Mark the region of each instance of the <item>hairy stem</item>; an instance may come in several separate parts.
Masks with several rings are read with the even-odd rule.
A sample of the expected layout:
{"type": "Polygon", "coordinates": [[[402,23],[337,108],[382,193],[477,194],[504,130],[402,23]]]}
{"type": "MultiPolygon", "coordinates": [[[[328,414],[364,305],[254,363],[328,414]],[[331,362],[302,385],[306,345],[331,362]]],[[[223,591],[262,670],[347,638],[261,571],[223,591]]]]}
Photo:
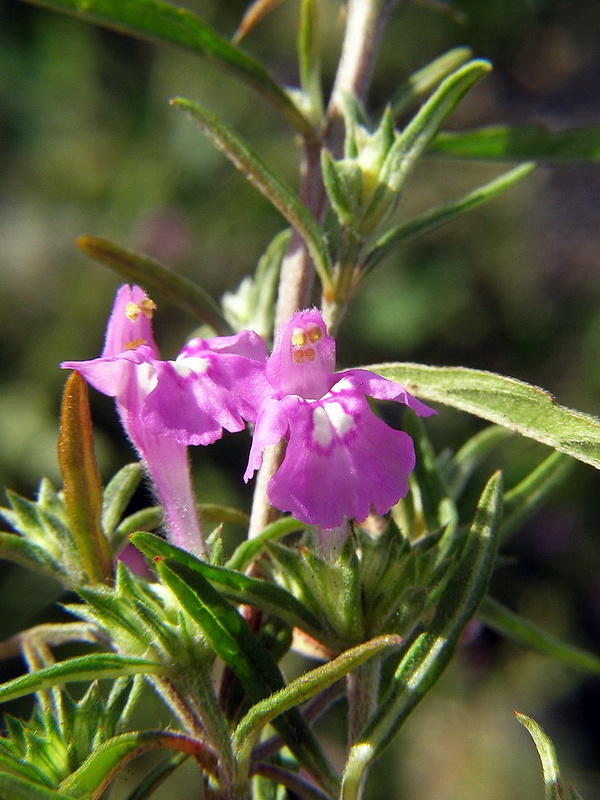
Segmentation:
{"type": "MultiPolygon", "coordinates": [[[[327,205],[320,165],[320,153],[323,142],[334,153],[340,153],[344,134],[341,101],[345,93],[352,93],[363,102],[370,83],[376,55],[389,13],[398,0],[349,0],[342,53],[327,113],[322,125],[325,137],[305,136],[302,163],[302,185],[300,194],[302,201],[319,222],[323,220],[327,205]]],[[[294,232],[282,264],[275,318],[276,327],[280,325],[296,311],[309,306],[314,279],[314,267],[307,251],[299,236],[294,232]]],[[[284,447],[275,447],[265,458],[257,477],[248,538],[256,537],[276,515],[267,498],[266,488],[271,477],[279,467],[284,453],[284,447]]],[[[331,308],[331,320],[339,318],[340,310],[331,308]]]]}
{"type": "Polygon", "coordinates": [[[343,137],[343,118],[341,112],[343,96],[350,93],[364,103],[370,83],[377,53],[389,14],[397,0],[349,0],[348,4],[346,28],[342,51],[327,114],[327,144],[334,154],[338,154],[343,137]]]}
{"type": "Polygon", "coordinates": [[[379,685],[380,671],[380,659],[376,657],[364,663],[347,675],[348,715],[348,742],[350,746],[354,745],[358,740],[363,729],[372,716],[376,708],[379,685]]]}

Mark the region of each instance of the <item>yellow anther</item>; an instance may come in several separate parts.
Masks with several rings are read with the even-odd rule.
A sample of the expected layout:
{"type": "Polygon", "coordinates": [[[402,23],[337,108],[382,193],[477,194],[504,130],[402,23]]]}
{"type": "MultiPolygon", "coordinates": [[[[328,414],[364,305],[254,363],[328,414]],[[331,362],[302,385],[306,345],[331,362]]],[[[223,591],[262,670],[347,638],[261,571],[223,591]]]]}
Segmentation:
{"type": "Polygon", "coordinates": [[[306,334],[303,328],[297,328],[293,329],[291,338],[292,344],[296,347],[302,347],[306,344],[307,340],[306,334]]]}
{"type": "Polygon", "coordinates": [[[156,309],[156,305],[150,298],[146,296],[141,302],[140,307],[141,313],[149,319],[152,319],[153,313],[156,309]]]}
{"type": "Polygon", "coordinates": [[[135,322],[139,316],[140,313],[142,313],[140,306],[133,302],[128,302],[125,308],[125,315],[130,321],[135,322]]]}
{"type": "Polygon", "coordinates": [[[125,350],[134,350],[138,347],[147,343],[143,338],[139,338],[125,343],[125,350]]]}
{"type": "Polygon", "coordinates": [[[303,350],[304,358],[309,361],[314,361],[315,356],[315,352],[313,348],[308,347],[303,350]]]}
{"type": "Polygon", "coordinates": [[[297,363],[299,364],[303,362],[305,358],[305,355],[303,350],[294,350],[292,353],[293,360],[297,363]]]}
{"type": "Polygon", "coordinates": [[[306,332],[309,340],[313,343],[318,342],[322,338],[323,334],[323,330],[319,326],[315,324],[310,324],[307,328],[306,332]]]}

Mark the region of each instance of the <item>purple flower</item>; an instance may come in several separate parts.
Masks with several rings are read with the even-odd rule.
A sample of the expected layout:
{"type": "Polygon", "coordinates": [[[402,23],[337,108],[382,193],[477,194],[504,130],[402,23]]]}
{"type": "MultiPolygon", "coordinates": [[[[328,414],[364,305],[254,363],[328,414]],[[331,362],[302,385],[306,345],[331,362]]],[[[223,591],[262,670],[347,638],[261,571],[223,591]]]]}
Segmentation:
{"type": "Polygon", "coordinates": [[[175,544],[202,555],[205,550],[196,511],[187,461],[187,444],[211,444],[222,435],[224,429],[237,432],[245,426],[244,419],[255,420],[259,396],[264,392],[266,355],[262,339],[252,332],[244,331],[236,336],[191,340],[175,361],[161,361],[152,333],[151,320],[155,306],[140,287],[123,285],[118,291],[107,328],[104,349],[101,358],[78,362],[64,362],[61,366],[79,371],[88,382],[98,390],[115,398],[123,426],[148,470],[164,508],[170,535],[175,544]]]}
{"type": "Polygon", "coordinates": [[[407,434],[389,427],[371,411],[366,397],[396,401],[411,407],[420,417],[437,413],[411,396],[401,385],[359,368],[335,373],[335,341],[328,335],[320,311],[313,309],[298,312],[281,326],[265,372],[271,387],[259,410],[245,480],[249,480],[262,463],[262,454],[266,447],[285,439],[287,446],[283,462],[268,484],[267,495],[271,504],[304,522],[322,528],[335,528],[343,524],[346,517],[363,521],[373,507],[380,514],[386,513],[408,490],[408,478],[415,462],[413,442],[407,434]]]}
{"type": "Polygon", "coordinates": [[[245,428],[245,421],[254,422],[266,382],[265,375],[266,352],[263,339],[252,331],[243,331],[235,336],[217,337],[206,340],[198,338],[190,340],[174,361],[154,361],[155,378],[141,410],[141,417],[150,431],[173,437],[182,444],[201,445],[211,444],[221,437],[224,428],[230,432],[237,432],[245,428]]]}

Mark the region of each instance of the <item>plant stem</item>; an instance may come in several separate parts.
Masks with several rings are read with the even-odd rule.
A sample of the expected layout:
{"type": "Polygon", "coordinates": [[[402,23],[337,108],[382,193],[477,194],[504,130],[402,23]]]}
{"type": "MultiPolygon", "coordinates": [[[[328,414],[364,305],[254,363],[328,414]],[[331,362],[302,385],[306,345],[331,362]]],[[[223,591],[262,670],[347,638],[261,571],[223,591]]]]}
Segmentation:
{"type": "Polygon", "coordinates": [[[170,679],[158,676],[153,676],[149,675],[148,680],[154,688],[156,692],[163,701],[169,708],[182,726],[186,734],[208,745],[207,736],[198,717],[170,679]]]}
{"type": "MultiPolygon", "coordinates": [[[[381,660],[378,656],[361,665],[347,675],[348,723],[348,743],[350,750],[350,758],[345,768],[340,800],[361,800],[368,773],[369,759],[363,760],[359,757],[363,753],[359,744],[361,733],[376,711],[379,687],[381,660]],[[358,762],[353,770],[354,763],[353,758],[358,762]]],[[[370,747],[366,744],[367,752],[370,747]]]]}
{"type": "MultiPolygon", "coordinates": [[[[284,322],[296,311],[309,306],[314,280],[314,266],[301,237],[294,231],[282,264],[275,319],[276,328],[284,322]]],[[[321,174],[320,159],[321,140],[316,139],[304,141],[304,148],[301,166],[302,184],[300,194],[300,199],[317,220],[321,220],[325,210],[326,198],[321,174]]]]}
{"type": "MultiPolygon", "coordinates": [[[[348,4],[346,28],[340,61],[327,113],[325,141],[330,152],[336,157],[342,157],[345,126],[342,110],[344,95],[353,96],[364,104],[369,87],[379,46],[389,14],[398,0],[349,0],[348,4]]],[[[352,293],[345,291],[345,287],[335,285],[332,293],[324,290],[322,298],[322,307],[324,319],[330,331],[334,331],[341,321],[352,293]]],[[[346,264],[346,270],[351,280],[353,275],[352,264],[349,270],[346,264]]],[[[341,267],[338,263],[338,274],[341,267]]]]}
{"type": "Polygon", "coordinates": [[[362,731],[376,709],[380,675],[380,659],[376,657],[366,662],[347,675],[348,719],[348,743],[351,747],[357,742],[362,731]]]}
{"type": "MultiPolygon", "coordinates": [[[[344,93],[352,93],[363,102],[370,83],[376,55],[389,13],[398,0],[349,0],[346,26],[341,57],[326,117],[323,121],[324,137],[305,135],[301,168],[302,176],[301,199],[318,221],[322,221],[327,205],[320,164],[320,153],[323,142],[335,154],[341,151],[344,135],[341,101],[344,93]]],[[[276,328],[298,310],[309,306],[314,279],[314,266],[300,237],[294,232],[282,264],[275,318],[276,328]]],[[[283,446],[279,445],[267,451],[257,477],[248,538],[254,538],[272,521],[276,513],[269,503],[266,494],[266,488],[270,479],[279,467],[285,451],[283,446]]],[[[342,310],[328,302],[332,320],[340,320],[342,310]]]]}
{"type": "Polygon", "coordinates": [[[341,56],[327,114],[328,123],[327,144],[334,154],[338,154],[343,134],[343,119],[341,111],[344,94],[354,95],[359,101],[364,102],[371,80],[376,56],[389,14],[398,0],[349,0],[348,4],[346,28],[341,56]]]}

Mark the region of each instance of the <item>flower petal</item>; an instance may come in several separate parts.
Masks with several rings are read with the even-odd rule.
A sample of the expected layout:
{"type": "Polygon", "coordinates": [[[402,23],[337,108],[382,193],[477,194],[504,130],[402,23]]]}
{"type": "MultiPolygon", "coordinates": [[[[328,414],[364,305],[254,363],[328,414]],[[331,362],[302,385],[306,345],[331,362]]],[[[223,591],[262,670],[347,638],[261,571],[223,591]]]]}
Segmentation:
{"type": "Polygon", "coordinates": [[[386,513],[408,490],[408,477],[415,464],[414,448],[409,435],[390,428],[372,413],[365,398],[355,394],[336,394],[332,392],[319,402],[299,402],[293,412],[293,423],[288,411],[289,439],[284,461],[268,485],[268,496],[271,503],[282,510],[290,512],[301,521],[324,528],[333,528],[343,524],[345,516],[363,521],[373,506],[378,513],[386,513]]]}
{"type": "Polygon", "coordinates": [[[208,349],[213,352],[234,354],[266,364],[267,359],[266,348],[263,340],[255,331],[244,330],[237,334],[230,336],[215,337],[208,339],[194,338],[189,341],[181,351],[180,356],[187,357],[197,355],[199,351],[208,349]]]}
{"type": "Polygon", "coordinates": [[[129,351],[115,356],[102,357],[85,361],[66,361],[61,363],[61,368],[76,370],[96,389],[105,395],[115,397],[126,404],[126,397],[132,382],[137,380],[138,366],[144,363],[148,363],[151,357],[150,348],[141,347],[136,350],[129,351]]]}
{"type": "Polygon", "coordinates": [[[236,394],[214,379],[207,364],[204,371],[196,365],[208,362],[197,358],[189,358],[175,362],[156,362],[157,384],[144,401],[141,412],[142,419],[152,433],[165,435],[176,439],[180,444],[201,445],[211,444],[223,435],[223,427],[232,432],[241,431],[246,425],[240,414],[242,402],[236,394]]]}
{"type": "Polygon", "coordinates": [[[369,370],[359,369],[352,369],[336,374],[337,383],[332,388],[332,392],[338,387],[351,386],[365,395],[378,399],[397,401],[410,407],[419,416],[426,417],[437,414],[437,412],[411,395],[402,385],[377,375],[369,370]]]}
{"type": "Polygon", "coordinates": [[[298,395],[306,399],[318,398],[324,395],[332,386],[335,364],[335,340],[327,334],[325,323],[317,308],[296,312],[292,317],[279,328],[272,354],[267,365],[267,376],[273,387],[282,395],[298,395]]]}
{"type": "Polygon", "coordinates": [[[234,336],[203,339],[198,338],[190,340],[180,353],[176,363],[185,362],[189,359],[200,359],[209,362],[202,370],[211,376],[214,382],[221,385],[237,397],[237,410],[240,416],[251,423],[255,422],[259,407],[265,398],[274,393],[265,375],[266,351],[262,338],[253,331],[245,330],[234,336]]]}
{"type": "Polygon", "coordinates": [[[159,352],[153,337],[151,321],[156,306],[140,286],[122,285],[117,292],[107,327],[102,357],[114,356],[143,344],[149,347],[152,352],[152,356],[156,358],[159,352]]]}
{"type": "Polygon", "coordinates": [[[276,444],[286,435],[288,427],[288,415],[293,414],[293,410],[300,400],[294,396],[280,401],[272,398],[265,401],[258,416],[255,428],[247,467],[244,476],[244,481],[248,482],[252,477],[255,471],[259,469],[262,463],[262,457],[264,449],[271,444],[276,444]]]}

